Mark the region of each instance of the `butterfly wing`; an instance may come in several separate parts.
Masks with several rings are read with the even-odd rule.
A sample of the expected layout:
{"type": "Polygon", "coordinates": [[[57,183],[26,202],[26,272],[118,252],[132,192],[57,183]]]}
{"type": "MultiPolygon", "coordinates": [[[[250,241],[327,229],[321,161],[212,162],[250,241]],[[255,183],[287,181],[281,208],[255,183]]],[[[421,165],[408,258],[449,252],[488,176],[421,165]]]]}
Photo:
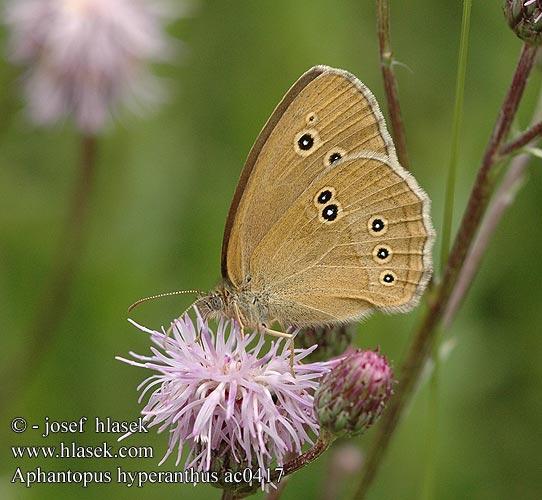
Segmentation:
{"type": "Polygon", "coordinates": [[[268,297],[271,317],[297,324],[318,324],[340,322],[357,319],[375,309],[391,311],[409,309],[415,305],[429,278],[431,270],[430,248],[432,243],[433,233],[429,217],[429,201],[412,176],[393,159],[374,153],[348,157],[320,173],[273,226],[256,247],[249,262],[252,288],[264,291],[268,297]]]}
{"type": "Polygon", "coordinates": [[[306,189],[330,164],[346,156],[369,152],[381,154],[397,162],[395,150],[377,103],[371,92],[354,76],[347,72],[323,66],[316,66],[304,74],[293,86],[278,105],[260,134],[249,155],[238,184],[227,219],[222,250],[222,273],[224,280],[238,288],[249,271],[250,262],[255,249],[270,230],[306,189]]]}

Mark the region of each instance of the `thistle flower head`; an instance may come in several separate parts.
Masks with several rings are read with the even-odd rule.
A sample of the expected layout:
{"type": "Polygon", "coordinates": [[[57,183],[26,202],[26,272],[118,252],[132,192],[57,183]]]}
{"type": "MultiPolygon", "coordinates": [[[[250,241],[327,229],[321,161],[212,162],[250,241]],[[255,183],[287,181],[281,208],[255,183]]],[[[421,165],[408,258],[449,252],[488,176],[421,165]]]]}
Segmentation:
{"type": "Polygon", "coordinates": [[[509,25],[519,38],[531,45],[538,45],[542,44],[542,0],[505,0],[503,8],[505,17],[509,25]]]}
{"type": "Polygon", "coordinates": [[[140,329],[150,334],[154,345],[150,357],[131,353],[134,360],[118,359],[132,365],[147,368],[157,372],[142,383],[140,401],[151,391],[150,397],[142,412],[149,427],[158,426],[159,433],[169,428],[169,447],[161,463],[177,448],[177,466],[185,445],[189,448],[184,469],[193,468],[198,471],[218,470],[235,466],[265,469],[272,463],[282,466],[288,453],[300,454],[304,442],[312,443],[311,434],[317,434],[318,428],[313,409],[313,395],[321,376],[333,367],[333,362],[305,364],[300,363],[314,349],[296,349],[294,366],[295,377],[291,374],[289,342],[273,341],[270,348],[264,355],[262,349],[266,342],[259,332],[244,336],[233,321],[220,320],[215,334],[201,318],[196,308],[198,319],[195,325],[187,314],[173,324],[171,339],[165,333],[150,330],[133,323],[140,329]]]}
{"type": "Polygon", "coordinates": [[[10,30],[9,57],[13,62],[24,67],[26,71],[24,86],[30,117],[37,124],[50,124],[71,114],[79,129],[87,133],[95,133],[104,127],[119,104],[140,105],[150,103],[159,96],[160,86],[147,67],[149,62],[163,59],[169,49],[163,30],[163,23],[167,16],[161,0],[9,0],[4,8],[4,19],[10,30]]]}
{"type": "Polygon", "coordinates": [[[357,434],[369,427],[381,416],[386,404],[393,392],[393,373],[385,357],[381,356],[378,352],[357,350],[348,354],[332,371],[324,376],[315,395],[315,410],[320,426],[336,436],[357,434]]]}

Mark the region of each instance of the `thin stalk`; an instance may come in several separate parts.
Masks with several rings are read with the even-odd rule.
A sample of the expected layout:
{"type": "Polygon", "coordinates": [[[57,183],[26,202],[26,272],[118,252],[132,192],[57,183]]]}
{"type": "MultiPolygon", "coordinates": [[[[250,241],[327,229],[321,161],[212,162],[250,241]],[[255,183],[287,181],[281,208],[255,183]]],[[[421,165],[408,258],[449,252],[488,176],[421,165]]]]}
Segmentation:
{"type": "Polygon", "coordinates": [[[432,357],[434,365],[430,380],[429,389],[429,400],[428,417],[429,421],[427,437],[426,456],[426,470],[421,498],[426,500],[430,500],[436,498],[436,458],[439,422],[439,404],[440,386],[441,364],[439,353],[440,349],[440,334],[435,342],[432,357]]]}
{"type": "Polygon", "coordinates": [[[450,326],[465,296],[469,289],[480,266],[481,261],[495,231],[502,219],[506,210],[513,202],[517,193],[524,183],[527,169],[531,158],[531,154],[525,153],[515,157],[500,186],[494,197],[484,221],[468,255],[467,259],[449,301],[443,320],[446,329],[450,326]]]}
{"type": "Polygon", "coordinates": [[[405,169],[410,170],[410,166],[408,156],[405,131],[398,97],[397,84],[393,67],[394,60],[391,45],[389,6],[389,0],[377,0],[377,14],[378,34],[380,54],[380,61],[391,124],[392,133],[399,161],[405,169]]]}
{"type": "Polygon", "coordinates": [[[68,306],[73,282],[82,256],[86,235],[89,208],[96,169],[96,156],[97,144],[95,136],[81,136],[78,170],[78,178],[74,189],[66,223],[58,248],[49,280],[35,308],[35,314],[27,335],[28,348],[21,356],[17,356],[4,373],[1,400],[10,400],[14,398],[32,375],[38,372],[37,367],[43,358],[58,331],[60,323],[68,306]]]}
{"type": "Polygon", "coordinates": [[[528,144],[534,140],[534,139],[542,137],[542,121],[538,121],[515,139],[511,141],[507,144],[501,149],[501,154],[504,156],[512,154],[528,144]]]}
{"type": "MultiPolygon", "coordinates": [[[[322,429],[320,431],[320,435],[315,445],[306,452],[296,457],[285,464],[281,475],[286,476],[300,469],[319,458],[331,445],[335,439],[326,431],[322,429]]],[[[280,474],[276,472],[272,474],[272,482],[276,482],[280,474]]]]}
{"type": "Polygon", "coordinates": [[[463,265],[468,251],[483,217],[496,182],[496,170],[500,156],[500,149],[508,134],[535,60],[537,48],[529,45],[524,45],[511,83],[498,116],[496,124],[487,147],[457,235],[447,264],[441,289],[436,306],[441,313],[444,305],[448,300],[458,278],[460,270],[463,265]]]}
{"type": "MultiPolygon", "coordinates": [[[[456,178],[460,136],[462,121],[470,27],[472,0],[464,0],[463,7],[462,22],[458,58],[454,110],[447,184],[446,189],[441,249],[441,261],[440,270],[444,269],[449,252],[455,201],[456,178]]],[[[439,419],[439,382],[441,367],[439,352],[440,348],[440,335],[434,342],[432,357],[434,361],[434,368],[431,374],[429,397],[429,428],[426,451],[426,472],[424,476],[424,486],[422,498],[429,500],[435,498],[436,486],[436,459],[439,419]]]]}
{"type": "Polygon", "coordinates": [[[237,498],[233,491],[229,489],[225,489],[222,491],[221,500],[234,500],[237,498]]]}
{"type": "Polygon", "coordinates": [[[442,234],[441,253],[441,264],[440,269],[443,270],[448,257],[450,245],[454,208],[457,166],[458,160],[459,143],[462,119],[467,62],[470,23],[472,0],[464,0],[463,5],[463,11],[457,74],[453,122],[451,138],[451,146],[446,189],[444,215],[442,234]]]}
{"type": "MultiPolygon", "coordinates": [[[[507,171],[483,221],[463,267],[449,302],[443,318],[443,323],[446,329],[450,326],[462,302],[470,287],[479,268],[482,259],[494,233],[506,211],[511,205],[526,179],[528,165],[532,157],[527,153],[523,153],[512,159],[507,171]]],[[[529,144],[534,144],[536,140],[542,138],[542,122],[540,118],[542,114],[542,90],[539,95],[536,111],[532,119],[532,125],[524,132],[501,148],[501,156],[511,155],[529,144]]]]}
{"type": "Polygon", "coordinates": [[[269,492],[265,495],[265,500],[279,500],[285,488],[288,483],[288,478],[283,478],[280,483],[276,484],[276,488],[270,488],[269,492]]]}
{"type": "Polygon", "coordinates": [[[509,131],[535,60],[537,47],[524,45],[511,83],[506,95],[484,155],[457,235],[444,271],[444,278],[431,295],[426,313],[419,329],[400,369],[400,384],[377,429],[375,438],[370,448],[355,498],[359,500],[364,498],[375,476],[388,445],[404,410],[409,402],[421,372],[433,348],[437,330],[465,261],[466,256],[486,210],[495,182],[495,172],[500,149],[509,131]]]}

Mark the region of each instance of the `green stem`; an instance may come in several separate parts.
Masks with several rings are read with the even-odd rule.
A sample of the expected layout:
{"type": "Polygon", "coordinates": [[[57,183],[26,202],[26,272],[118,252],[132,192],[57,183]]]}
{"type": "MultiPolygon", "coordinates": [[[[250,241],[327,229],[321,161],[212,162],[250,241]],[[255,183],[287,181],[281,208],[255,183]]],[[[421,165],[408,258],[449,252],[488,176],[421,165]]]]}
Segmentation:
{"type": "Polygon", "coordinates": [[[524,45],[512,80],[487,147],[457,235],[445,268],[443,280],[430,297],[427,310],[419,329],[400,369],[400,384],[397,389],[395,397],[391,400],[376,430],[376,435],[370,448],[355,498],[360,500],[364,498],[374,478],[402,414],[411,398],[422,370],[433,348],[437,330],[464,263],[465,258],[485,212],[494,184],[499,150],[510,129],[511,124],[515,115],[529,75],[532,69],[536,54],[536,47],[524,45]]]}
{"type": "Polygon", "coordinates": [[[65,227],[59,243],[57,253],[49,280],[36,306],[33,321],[26,336],[28,347],[25,353],[16,357],[11,365],[6,367],[1,388],[1,401],[13,400],[31,377],[39,371],[37,367],[49,348],[67,308],[73,282],[82,256],[86,234],[88,214],[96,167],[96,138],[92,136],[82,136],[80,146],[80,161],[77,180],[65,227]]]}
{"type": "Polygon", "coordinates": [[[399,161],[405,169],[410,170],[410,166],[408,156],[405,131],[398,96],[397,85],[393,65],[394,60],[391,45],[389,6],[389,0],[377,0],[377,12],[378,34],[380,54],[380,61],[391,124],[392,133],[399,161]]]}
{"type": "MultiPolygon", "coordinates": [[[[452,128],[450,156],[446,189],[441,249],[441,261],[440,270],[444,269],[449,251],[454,210],[456,181],[460,134],[462,121],[469,38],[472,0],[464,0],[463,7],[462,23],[458,58],[453,123],[452,128]]],[[[438,432],[439,381],[440,371],[440,359],[439,355],[440,345],[439,337],[435,341],[432,355],[434,362],[434,369],[431,375],[429,398],[429,429],[427,443],[426,473],[424,479],[424,489],[422,497],[428,500],[435,497],[436,479],[436,456],[438,432]]]]}
{"type": "Polygon", "coordinates": [[[460,44],[458,59],[458,67],[456,85],[454,111],[451,139],[451,148],[445,199],[444,218],[443,222],[441,252],[441,264],[440,269],[443,270],[448,257],[451,238],[455,196],[456,177],[460,134],[461,129],[464,95],[467,61],[472,0],[464,0],[460,44]]]}

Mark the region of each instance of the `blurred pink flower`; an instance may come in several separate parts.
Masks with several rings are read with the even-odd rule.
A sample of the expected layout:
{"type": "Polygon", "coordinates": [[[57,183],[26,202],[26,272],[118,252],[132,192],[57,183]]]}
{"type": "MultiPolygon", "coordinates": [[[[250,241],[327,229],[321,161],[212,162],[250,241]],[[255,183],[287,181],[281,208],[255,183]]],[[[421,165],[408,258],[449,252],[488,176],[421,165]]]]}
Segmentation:
{"type": "Polygon", "coordinates": [[[159,425],[159,432],[169,429],[169,448],[161,463],[177,448],[177,466],[180,461],[184,445],[188,444],[190,451],[186,460],[185,469],[194,468],[199,471],[216,470],[220,465],[267,468],[274,461],[281,466],[289,452],[299,454],[305,442],[312,442],[309,433],[317,433],[318,429],[313,410],[313,395],[321,377],[335,366],[336,362],[300,363],[316,346],[309,349],[295,349],[295,377],[291,374],[289,342],[273,341],[269,351],[262,355],[262,348],[266,343],[263,335],[256,333],[244,336],[235,322],[223,320],[219,322],[216,336],[196,310],[198,319],[196,327],[188,315],[174,323],[171,336],[133,324],[151,335],[151,339],[156,346],[151,348],[152,356],[146,356],[130,353],[137,361],[116,358],[132,365],[151,369],[158,373],[146,379],[139,387],[142,391],[140,402],[149,390],[153,391],[142,413],[149,426],[159,425]]]}
{"type": "Polygon", "coordinates": [[[163,60],[168,55],[168,43],[162,28],[168,15],[164,4],[157,0],[10,0],[4,8],[5,21],[10,29],[9,58],[26,69],[24,88],[32,121],[38,124],[49,124],[72,114],[79,129],[87,133],[95,133],[105,126],[120,104],[128,105],[133,109],[160,100],[160,85],[148,68],[150,62],[163,60]]]}

